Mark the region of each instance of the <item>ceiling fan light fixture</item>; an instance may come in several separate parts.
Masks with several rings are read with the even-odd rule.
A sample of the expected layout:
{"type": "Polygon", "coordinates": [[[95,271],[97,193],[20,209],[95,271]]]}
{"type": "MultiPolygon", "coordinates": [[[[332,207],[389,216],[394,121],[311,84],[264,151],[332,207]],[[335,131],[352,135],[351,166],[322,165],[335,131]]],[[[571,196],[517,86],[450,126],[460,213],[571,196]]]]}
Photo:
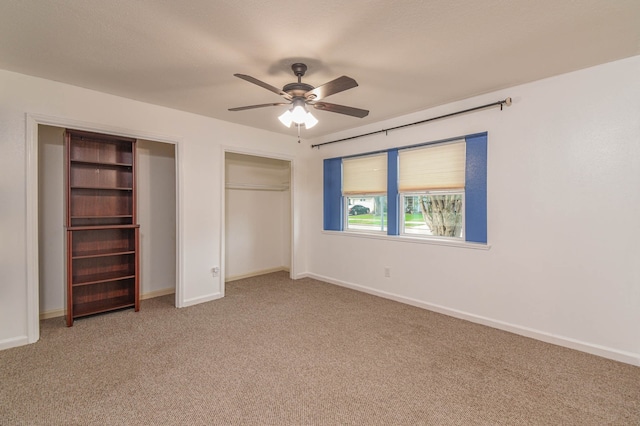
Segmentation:
{"type": "Polygon", "coordinates": [[[304,123],[306,129],[309,129],[315,126],[318,122],[317,118],[316,118],[309,112],[307,112],[304,123]]]}
{"type": "Polygon", "coordinates": [[[305,107],[305,103],[303,99],[295,99],[293,102],[293,107],[291,111],[291,117],[294,123],[298,124],[302,124],[305,122],[306,116],[308,112],[305,107]]]}
{"type": "Polygon", "coordinates": [[[292,114],[290,110],[288,108],[285,112],[278,117],[281,123],[287,127],[291,127],[292,122],[293,122],[292,118],[292,114]]]}

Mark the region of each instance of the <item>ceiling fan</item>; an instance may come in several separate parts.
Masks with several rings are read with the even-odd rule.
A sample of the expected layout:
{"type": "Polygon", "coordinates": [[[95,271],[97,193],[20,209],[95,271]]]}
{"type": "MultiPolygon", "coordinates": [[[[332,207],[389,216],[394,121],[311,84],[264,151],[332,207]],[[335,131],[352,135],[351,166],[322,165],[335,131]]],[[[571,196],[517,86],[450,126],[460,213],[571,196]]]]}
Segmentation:
{"type": "Polygon", "coordinates": [[[294,63],[291,67],[294,74],[298,78],[297,82],[287,84],[281,89],[250,76],[242,74],[233,75],[251,83],[255,84],[283,97],[287,102],[270,103],[232,108],[228,111],[239,111],[272,106],[289,105],[293,106],[278,118],[287,128],[293,123],[299,126],[304,125],[307,129],[312,127],[318,122],[306,108],[307,104],[318,110],[332,112],[362,118],[369,114],[368,110],[319,101],[329,96],[359,86],[355,80],[346,76],[342,76],[318,87],[314,87],[301,81],[308,68],[304,63],[294,63]]]}

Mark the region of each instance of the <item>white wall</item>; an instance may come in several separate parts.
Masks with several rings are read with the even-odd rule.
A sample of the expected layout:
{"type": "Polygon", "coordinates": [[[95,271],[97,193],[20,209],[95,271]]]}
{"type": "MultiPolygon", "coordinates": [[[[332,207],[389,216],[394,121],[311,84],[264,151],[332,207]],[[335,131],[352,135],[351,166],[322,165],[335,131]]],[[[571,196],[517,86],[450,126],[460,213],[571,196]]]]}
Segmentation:
{"type": "Polygon", "coordinates": [[[48,314],[52,316],[64,315],[66,279],[65,272],[66,255],[65,250],[65,233],[64,148],[64,128],[40,125],[38,133],[39,162],[38,173],[39,189],[38,187],[39,255],[39,314],[48,314]]]}
{"type": "MultiPolygon", "coordinates": [[[[37,219],[37,138],[33,141],[34,123],[72,127],[165,142],[177,142],[179,225],[179,273],[178,304],[184,306],[221,297],[223,289],[221,279],[210,274],[211,266],[221,266],[222,207],[223,202],[222,145],[235,146],[248,152],[263,153],[276,153],[302,163],[310,151],[306,144],[297,144],[294,137],[267,132],[63,84],[0,70],[0,192],[4,200],[0,204],[0,321],[0,349],[27,343],[38,338],[37,219]]],[[[291,269],[306,271],[302,231],[293,240],[301,252],[291,269]]],[[[295,180],[301,178],[301,168],[293,167],[295,180]]],[[[305,197],[294,194],[295,203],[302,203],[305,197]]],[[[299,216],[293,218],[294,224],[301,220],[299,216]]],[[[302,210],[297,204],[293,209],[302,210]]]]}
{"type": "Polygon", "coordinates": [[[139,140],[136,145],[137,155],[136,169],[137,181],[136,193],[137,201],[137,218],[140,225],[140,288],[141,298],[146,298],[154,295],[171,293],[175,290],[176,284],[176,185],[175,162],[175,145],[145,140],[139,140]]]}
{"type": "Polygon", "coordinates": [[[640,365],[640,223],[637,218],[640,204],[640,57],[636,57],[484,95],[311,142],[316,143],[404,124],[512,97],[514,106],[483,111],[351,141],[324,146],[315,152],[308,178],[311,193],[308,228],[309,270],[312,276],[577,349],[640,365]],[[488,251],[400,241],[390,238],[370,239],[359,236],[322,232],[322,159],[488,131],[488,251]],[[384,278],[384,267],[391,267],[391,278],[384,278]]]}
{"type": "Polygon", "coordinates": [[[290,213],[290,161],[231,153],[227,153],[225,169],[226,178],[225,228],[226,256],[225,278],[229,280],[273,270],[289,269],[290,265],[291,228],[290,213]]]}

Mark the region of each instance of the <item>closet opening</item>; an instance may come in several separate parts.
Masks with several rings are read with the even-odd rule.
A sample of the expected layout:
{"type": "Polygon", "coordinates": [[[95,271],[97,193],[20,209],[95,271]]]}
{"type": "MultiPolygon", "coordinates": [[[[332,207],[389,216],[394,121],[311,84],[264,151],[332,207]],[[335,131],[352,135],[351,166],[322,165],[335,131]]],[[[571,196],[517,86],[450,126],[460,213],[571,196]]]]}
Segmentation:
{"type": "Polygon", "coordinates": [[[224,245],[224,280],[227,282],[278,271],[288,271],[291,275],[292,255],[292,220],[291,161],[242,153],[225,152],[224,245]]]}
{"type": "MultiPolygon", "coordinates": [[[[137,220],[140,225],[140,300],[176,293],[178,279],[177,270],[177,225],[176,144],[137,139],[136,160],[137,190],[137,220]]],[[[66,289],[65,193],[64,138],[65,127],[38,124],[37,150],[38,260],[38,316],[40,320],[59,317],[63,318],[65,313],[66,289]]],[[[108,132],[95,130],[100,133],[108,132]]]]}

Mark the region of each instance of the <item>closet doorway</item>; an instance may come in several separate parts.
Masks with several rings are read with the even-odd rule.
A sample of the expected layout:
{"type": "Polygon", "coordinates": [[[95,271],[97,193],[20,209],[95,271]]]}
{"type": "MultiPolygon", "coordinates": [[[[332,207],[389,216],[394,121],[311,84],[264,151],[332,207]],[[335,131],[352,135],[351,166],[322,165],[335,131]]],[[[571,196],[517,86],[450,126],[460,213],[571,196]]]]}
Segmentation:
{"type": "Polygon", "coordinates": [[[290,271],[292,254],[291,247],[292,234],[291,201],[291,161],[231,152],[225,152],[225,255],[224,280],[231,281],[277,271],[290,271]]]}
{"type": "MultiPolygon", "coordinates": [[[[177,281],[176,206],[176,144],[138,139],[136,164],[137,186],[137,214],[140,227],[140,291],[142,300],[175,293],[177,281]]],[[[38,250],[39,318],[44,319],[64,316],[66,285],[65,256],[66,250],[64,222],[65,207],[64,176],[64,127],[38,124],[38,250]]]]}

